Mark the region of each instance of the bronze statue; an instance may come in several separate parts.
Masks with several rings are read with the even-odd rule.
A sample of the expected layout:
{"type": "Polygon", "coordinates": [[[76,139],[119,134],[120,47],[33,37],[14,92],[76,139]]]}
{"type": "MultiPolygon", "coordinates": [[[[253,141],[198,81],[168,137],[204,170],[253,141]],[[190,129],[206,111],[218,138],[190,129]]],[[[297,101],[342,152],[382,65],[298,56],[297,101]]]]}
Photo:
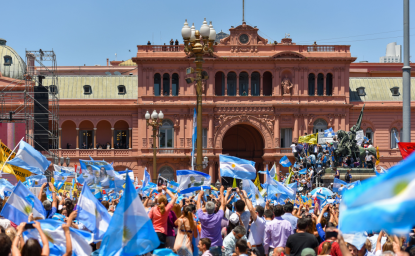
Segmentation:
{"type": "Polygon", "coordinates": [[[286,76],[282,79],[281,83],[283,94],[291,94],[290,90],[293,86],[293,85],[287,75],[284,75],[286,76]]]}

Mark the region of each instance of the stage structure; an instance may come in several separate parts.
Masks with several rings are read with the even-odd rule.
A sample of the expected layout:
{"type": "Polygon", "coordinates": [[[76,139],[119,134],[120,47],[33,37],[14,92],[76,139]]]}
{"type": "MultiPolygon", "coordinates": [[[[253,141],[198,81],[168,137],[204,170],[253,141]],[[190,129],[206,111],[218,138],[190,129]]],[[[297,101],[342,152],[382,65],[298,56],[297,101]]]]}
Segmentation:
{"type": "Polygon", "coordinates": [[[56,56],[53,50],[49,51],[40,50],[36,51],[26,51],[26,63],[27,67],[24,73],[23,80],[16,79],[0,91],[0,122],[13,125],[17,123],[25,123],[25,141],[32,145],[36,149],[42,152],[46,157],[51,158],[55,162],[59,160],[57,157],[59,138],[59,95],[57,90],[58,86],[58,78],[56,70],[57,65],[56,56]],[[51,86],[43,86],[43,80],[46,78],[52,80],[51,86]]]}

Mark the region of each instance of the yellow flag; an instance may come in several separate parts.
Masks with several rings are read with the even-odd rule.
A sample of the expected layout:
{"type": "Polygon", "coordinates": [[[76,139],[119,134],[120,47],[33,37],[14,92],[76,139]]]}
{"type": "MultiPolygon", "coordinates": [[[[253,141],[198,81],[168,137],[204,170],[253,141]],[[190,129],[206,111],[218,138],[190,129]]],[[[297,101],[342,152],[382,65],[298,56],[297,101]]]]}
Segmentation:
{"type": "MultiPolygon", "coordinates": [[[[32,173],[31,172],[25,169],[7,164],[3,170],[4,172],[12,174],[20,181],[23,182],[25,181],[27,176],[28,177],[32,175],[32,173]]],[[[7,159],[10,155],[9,161],[13,159],[14,158],[16,154],[14,153],[10,156],[12,152],[5,144],[0,141],[1,149],[0,164],[0,168],[2,168],[3,164],[7,159]]]]}
{"type": "Polygon", "coordinates": [[[276,166],[274,161],[274,167],[273,167],[275,170],[275,174],[274,179],[275,181],[279,182],[279,176],[276,170],[276,166]]]}
{"type": "Polygon", "coordinates": [[[314,133],[316,134],[311,134],[304,136],[300,136],[299,140],[298,138],[298,143],[304,143],[313,144],[317,144],[318,138],[318,133],[314,133]]]}
{"type": "Polygon", "coordinates": [[[291,167],[289,167],[289,175],[286,180],[285,183],[286,185],[290,184],[290,181],[292,177],[293,173],[291,169],[291,167]]]}
{"type": "Polygon", "coordinates": [[[236,180],[234,177],[233,182],[232,188],[237,188],[236,180]]]}
{"type": "Polygon", "coordinates": [[[257,175],[255,180],[254,183],[256,187],[257,187],[260,192],[262,191],[262,188],[260,184],[259,175],[257,175]]]}
{"type": "Polygon", "coordinates": [[[377,156],[376,164],[374,165],[378,165],[380,162],[380,154],[378,146],[376,148],[376,158],[377,156]]]}

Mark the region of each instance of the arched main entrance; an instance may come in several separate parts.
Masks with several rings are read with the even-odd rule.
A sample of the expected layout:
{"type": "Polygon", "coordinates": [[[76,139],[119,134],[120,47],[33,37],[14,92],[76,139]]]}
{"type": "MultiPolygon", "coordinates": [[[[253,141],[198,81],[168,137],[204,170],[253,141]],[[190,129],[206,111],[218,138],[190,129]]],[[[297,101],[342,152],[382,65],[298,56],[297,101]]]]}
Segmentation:
{"type": "MultiPolygon", "coordinates": [[[[223,138],[222,145],[222,154],[227,154],[248,160],[256,162],[256,170],[262,170],[263,168],[262,159],[264,147],[264,140],[262,136],[258,130],[252,126],[245,124],[239,124],[230,128],[225,134],[223,138]]],[[[232,185],[233,178],[224,178],[225,179],[221,181],[225,183],[224,185],[230,185],[226,182],[228,182],[232,185]]]]}

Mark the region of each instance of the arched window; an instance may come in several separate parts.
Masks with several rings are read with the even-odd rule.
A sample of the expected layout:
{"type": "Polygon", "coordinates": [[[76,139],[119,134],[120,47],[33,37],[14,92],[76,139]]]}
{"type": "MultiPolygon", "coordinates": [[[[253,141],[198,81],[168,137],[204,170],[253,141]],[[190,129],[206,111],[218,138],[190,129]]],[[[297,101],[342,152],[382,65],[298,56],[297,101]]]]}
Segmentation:
{"type": "Polygon", "coordinates": [[[123,85],[118,85],[117,89],[118,87],[118,94],[121,95],[125,95],[126,93],[126,87],[123,85]]]}
{"type": "Polygon", "coordinates": [[[272,74],[268,71],[264,73],[263,78],[263,95],[266,96],[272,96],[272,79],[273,81],[272,74]]]}
{"type": "Polygon", "coordinates": [[[224,96],[225,92],[225,85],[224,87],[225,81],[225,76],[223,72],[220,71],[215,74],[215,95],[218,96],[224,96]]]}
{"type": "Polygon", "coordinates": [[[310,96],[314,96],[315,94],[315,75],[312,73],[310,73],[308,77],[308,95],[310,96]]]}
{"type": "Polygon", "coordinates": [[[83,86],[84,92],[84,94],[87,95],[92,94],[92,89],[90,85],[85,85],[83,86]]]}
{"type": "Polygon", "coordinates": [[[160,96],[161,88],[161,75],[158,73],[157,72],[154,76],[154,96],[160,96]]]}
{"type": "Polygon", "coordinates": [[[400,135],[397,129],[396,128],[392,128],[391,130],[390,137],[390,143],[391,149],[395,149],[399,147],[398,146],[396,139],[397,138],[400,138],[400,135]],[[396,134],[396,138],[395,137],[396,134]]]}
{"type": "Polygon", "coordinates": [[[173,180],[174,180],[174,171],[171,167],[167,166],[164,166],[160,169],[159,174],[160,176],[170,181],[173,180]]]}
{"type": "Polygon", "coordinates": [[[324,94],[324,75],[321,73],[319,73],[317,79],[317,95],[319,96],[323,96],[324,94]]]}
{"type": "Polygon", "coordinates": [[[12,64],[12,57],[10,56],[4,56],[4,65],[6,65],[7,66],[12,64]]]}
{"type": "Polygon", "coordinates": [[[260,94],[260,74],[257,72],[253,72],[251,75],[251,95],[254,96],[259,96],[260,94]]]}
{"type": "Polygon", "coordinates": [[[327,129],[327,122],[323,119],[318,119],[314,122],[313,133],[322,132],[327,129]]]}
{"type": "Polygon", "coordinates": [[[328,73],[326,77],[326,94],[327,96],[331,96],[333,92],[333,75],[330,73],[328,73]]]}
{"type": "Polygon", "coordinates": [[[372,144],[374,143],[373,140],[374,136],[373,134],[373,130],[371,128],[367,128],[365,134],[365,135],[372,144]]]}
{"type": "Polygon", "coordinates": [[[402,141],[403,131],[402,127],[399,134],[399,140],[402,141]]]}
{"type": "Polygon", "coordinates": [[[179,77],[177,73],[174,73],[172,76],[172,96],[178,96],[179,90],[179,77]]]}
{"type": "Polygon", "coordinates": [[[229,72],[227,75],[227,90],[228,96],[236,96],[236,73],[234,72],[229,72]]]}
{"type": "Polygon", "coordinates": [[[162,148],[173,148],[174,146],[174,131],[173,122],[169,120],[165,119],[167,120],[163,120],[163,123],[159,130],[159,147],[162,148]]]}
{"type": "Polygon", "coordinates": [[[170,75],[168,73],[164,73],[166,74],[163,74],[163,96],[169,96],[170,92],[170,75]]]}
{"type": "Polygon", "coordinates": [[[241,72],[239,75],[239,95],[242,96],[247,96],[248,94],[248,88],[249,82],[248,73],[244,72],[241,72]]]}

